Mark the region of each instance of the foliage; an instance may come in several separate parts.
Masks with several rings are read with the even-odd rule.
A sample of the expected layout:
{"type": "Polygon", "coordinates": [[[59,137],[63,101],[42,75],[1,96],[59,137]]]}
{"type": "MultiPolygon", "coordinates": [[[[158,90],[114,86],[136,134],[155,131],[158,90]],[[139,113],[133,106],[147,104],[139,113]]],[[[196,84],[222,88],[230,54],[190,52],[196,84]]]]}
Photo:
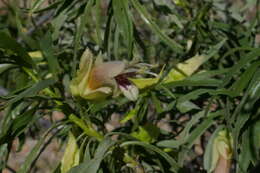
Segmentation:
{"type": "MultiPolygon", "coordinates": [[[[214,151],[209,151],[215,147],[214,140],[219,131],[224,129],[232,138],[232,163],[231,172],[247,172],[260,163],[260,135],[259,131],[260,115],[260,47],[259,34],[260,29],[259,0],[246,0],[240,3],[218,0],[123,0],[58,0],[48,1],[41,0],[28,1],[9,0],[0,10],[0,108],[1,112],[0,141],[0,171],[8,167],[8,159],[14,140],[18,139],[21,146],[33,130],[39,141],[27,156],[17,173],[26,173],[30,172],[41,153],[50,140],[59,140],[63,143],[67,143],[64,156],[59,165],[53,172],[85,173],[106,172],[188,172],[211,171],[217,162],[211,163],[214,151]],[[120,93],[107,95],[103,99],[91,100],[73,95],[70,89],[71,81],[77,76],[81,57],[85,50],[90,51],[94,57],[102,56],[104,62],[118,61],[130,64],[139,63],[148,67],[148,74],[143,66],[136,73],[142,71],[142,75],[129,79],[139,90],[138,97],[130,95],[130,100],[120,93]],[[38,130],[41,119],[48,116],[52,125],[47,129],[38,130]],[[56,111],[64,113],[64,119],[57,121],[52,118],[56,111]],[[118,124],[111,129],[106,126],[112,121],[118,124]],[[120,120],[113,119],[114,115],[119,115],[120,120]],[[153,73],[157,77],[150,77],[153,73]],[[198,152],[198,146],[202,151],[198,152]]],[[[75,93],[82,92],[82,87],[78,87],[75,93]]],[[[80,71],[89,71],[83,67],[80,71]]]]}

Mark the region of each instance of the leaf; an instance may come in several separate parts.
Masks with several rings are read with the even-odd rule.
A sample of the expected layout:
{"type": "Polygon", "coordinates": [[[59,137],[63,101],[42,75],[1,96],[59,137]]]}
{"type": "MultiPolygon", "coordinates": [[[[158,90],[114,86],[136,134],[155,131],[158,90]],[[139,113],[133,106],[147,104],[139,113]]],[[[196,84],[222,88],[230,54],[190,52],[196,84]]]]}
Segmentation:
{"type": "Polygon", "coordinates": [[[54,29],[53,33],[52,34],[52,40],[57,40],[59,37],[60,32],[61,28],[64,24],[68,17],[67,13],[68,12],[64,11],[62,12],[56,17],[51,21],[53,22],[51,22],[54,29]]]}
{"type": "Polygon", "coordinates": [[[155,93],[153,91],[151,94],[152,96],[152,100],[158,114],[162,113],[164,111],[161,105],[161,101],[157,98],[155,93]]]}
{"type": "Polygon", "coordinates": [[[205,117],[200,124],[199,123],[199,122],[203,116],[205,116],[205,111],[201,111],[194,115],[193,115],[192,119],[188,121],[185,127],[179,135],[179,139],[178,140],[174,139],[167,140],[163,140],[157,143],[158,146],[162,147],[173,148],[177,148],[184,144],[187,144],[188,148],[189,148],[193,145],[195,140],[201,135],[204,133],[207,128],[211,126],[214,122],[214,118],[215,118],[218,116],[223,115],[223,111],[218,111],[214,113],[209,113],[208,117],[205,117]],[[194,129],[191,131],[192,127],[194,129]]]}
{"type": "Polygon", "coordinates": [[[136,116],[139,109],[139,107],[137,107],[135,108],[130,110],[124,117],[120,122],[121,123],[125,123],[131,119],[135,116],[136,116]]]}
{"type": "Polygon", "coordinates": [[[41,51],[31,51],[33,52],[28,52],[29,56],[32,58],[38,59],[41,60],[43,59],[43,56],[41,51]]]}
{"type": "Polygon", "coordinates": [[[97,131],[93,128],[91,124],[87,124],[81,119],[72,114],[69,117],[69,119],[83,130],[85,134],[91,137],[95,137],[97,140],[101,141],[103,138],[103,136],[97,131]]]}
{"type": "Polygon", "coordinates": [[[160,133],[160,131],[158,127],[150,123],[146,125],[142,127],[143,126],[139,126],[138,129],[138,131],[132,132],[131,135],[132,136],[138,139],[143,142],[151,143],[156,141],[160,133]]]}
{"type": "Polygon", "coordinates": [[[157,77],[151,78],[129,78],[129,80],[135,84],[139,89],[144,89],[152,86],[158,83],[163,74],[164,69],[165,65],[161,70],[157,77]]]}
{"type": "Polygon", "coordinates": [[[223,80],[222,86],[224,87],[225,86],[229,83],[233,76],[246,66],[254,60],[260,55],[260,48],[256,48],[252,50],[248,53],[243,56],[229,71],[226,75],[224,79],[223,80]]]}
{"type": "Polygon", "coordinates": [[[120,28],[120,31],[123,32],[123,37],[125,38],[127,46],[128,53],[128,57],[131,57],[133,46],[133,30],[132,17],[129,12],[129,7],[128,2],[130,1],[126,0],[122,1],[123,0],[115,0],[113,1],[112,1],[114,16],[119,28],[120,28]]]}
{"type": "Polygon", "coordinates": [[[68,139],[68,140],[63,157],[61,161],[61,173],[66,173],[73,167],[78,165],[79,164],[80,154],[79,148],[78,148],[76,140],[74,136],[71,132],[69,132],[68,139]]]}
{"type": "Polygon", "coordinates": [[[33,122],[36,122],[34,121],[40,117],[35,116],[34,114],[36,110],[38,107],[38,105],[33,106],[31,105],[30,104],[31,109],[18,116],[13,120],[12,121],[11,130],[10,128],[11,134],[11,135],[16,137],[17,136],[21,134],[25,129],[25,128],[33,122]]]}
{"type": "Polygon", "coordinates": [[[187,144],[188,148],[191,148],[199,136],[200,137],[214,122],[215,124],[214,118],[220,115],[217,114],[213,114],[213,115],[208,117],[202,121],[202,123],[197,126],[190,134],[190,135],[187,140],[187,144]]]}
{"type": "Polygon", "coordinates": [[[6,158],[8,157],[6,157],[8,153],[8,146],[5,142],[5,144],[0,145],[0,170],[4,169],[6,166],[6,158]]]}
{"type": "Polygon", "coordinates": [[[89,161],[88,160],[71,169],[68,173],[95,173],[97,172],[100,165],[105,156],[105,155],[110,147],[112,147],[116,142],[108,138],[105,138],[99,145],[95,153],[94,158],[89,161]]]}
{"type": "Polygon", "coordinates": [[[184,102],[177,103],[176,108],[177,106],[177,108],[181,113],[185,113],[195,109],[199,110],[201,108],[199,107],[195,104],[190,101],[186,101],[184,102]]]}
{"type": "Polygon", "coordinates": [[[52,39],[51,33],[49,32],[47,32],[40,41],[40,47],[44,56],[47,60],[50,71],[54,76],[58,75],[59,71],[60,73],[60,68],[57,57],[54,54],[54,50],[52,44],[53,44],[52,39]]]}
{"type": "Polygon", "coordinates": [[[182,80],[188,76],[191,76],[201,65],[207,61],[216,54],[218,53],[219,49],[223,46],[226,41],[226,39],[224,39],[216,45],[211,48],[207,53],[208,54],[196,55],[182,63],[178,63],[176,66],[178,70],[174,69],[171,70],[165,78],[163,82],[164,83],[168,83],[170,82],[182,80]]]}
{"type": "Polygon", "coordinates": [[[257,148],[254,151],[255,148],[251,148],[251,141],[252,141],[249,130],[246,130],[242,136],[242,138],[241,147],[240,147],[243,152],[239,155],[239,160],[238,162],[239,168],[238,172],[244,173],[242,172],[249,172],[247,171],[250,165],[250,164],[253,160],[253,156],[254,152],[258,151],[259,148],[257,148]]]}
{"type": "MultiPolygon", "coordinates": [[[[79,48],[80,44],[80,40],[83,34],[84,28],[87,22],[87,18],[89,17],[89,12],[91,9],[93,5],[94,0],[89,0],[86,5],[84,11],[83,15],[80,18],[80,23],[78,27],[77,28],[76,35],[74,41],[73,58],[72,73],[74,77],[76,73],[77,62],[76,60],[77,56],[77,52],[79,48]]],[[[67,1],[71,3],[71,1],[69,1],[71,0],[67,1]]],[[[65,3],[64,4],[65,6],[65,3]]]]}
{"type": "Polygon", "coordinates": [[[33,162],[36,160],[40,153],[41,148],[49,134],[53,129],[60,125],[61,124],[53,124],[52,127],[49,128],[44,135],[40,138],[36,144],[30,152],[26,157],[24,162],[21,166],[17,172],[18,173],[28,173],[31,167],[33,162]]]}
{"type": "Polygon", "coordinates": [[[195,56],[189,59],[182,63],[177,64],[177,66],[176,67],[184,73],[181,73],[178,71],[174,69],[171,70],[165,78],[164,82],[166,83],[174,81],[182,80],[183,79],[187,76],[189,76],[195,72],[200,66],[201,65],[205,62],[206,58],[206,56],[204,55],[195,55],[195,56]]]}
{"type": "Polygon", "coordinates": [[[215,91],[214,90],[208,89],[196,89],[198,90],[194,90],[178,98],[178,104],[180,104],[187,101],[194,100],[198,99],[200,95],[211,92],[211,91],[215,91]]]}
{"type": "MultiPolygon", "coordinates": [[[[259,153],[260,143],[260,132],[259,134],[260,128],[260,122],[259,120],[257,121],[251,126],[250,127],[249,131],[251,148],[250,147],[253,156],[255,160],[258,160],[260,156],[259,154],[260,152],[259,153]]],[[[247,140],[246,138],[245,140],[247,140]]]]}
{"type": "Polygon", "coordinates": [[[180,138],[178,140],[174,139],[164,140],[158,142],[157,145],[161,147],[173,148],[177,148],[181,145],[187,142],[188,136],[189,138],[191,128],[195,126],[204,115],[205,113],[205,111],[200,111],[200,112],[192,116],[192,119],[188,121],[185,127],[179,135],[180,138]]]}
{"type": "Polygon", "coordinates": [[[145,7],[140,4],[139,0],[131,0],[132,3],[136,10],[137,10],[144,21],[150,28],[154,33],[158,35],[161,40],[167,45],[175,51],[179,53],[181,53],[183,51],[183,47],[175,41],[167,36],[167,35],[162,32],[159,26],[154,23],[145,7]]]}
{"type": "Polygon", "coordinates": [[[44,0],[35,0],[32,5],[32,7],[29,11],[29,14],[32,15],[32,13],[33,13],[39,9],[41,5],[46,1],[44,0]]]}
{"type": "Polygon", "coordinates": [[[56,81],[53,79],[48,79],[40,81],[24,91],[20,93],[15,97],[8,102],[9,105],[21,100],[22,99],[27,97],[31,97],[34,96],[40,91],[50,86],[51,85],[53,85],[56,81]]]}
{"type": "Polygon", "coordinates": [[[0,31],[0,48],[5,49],[3,50],[11,51],[17,54],[17,56],[14,56],[8,57],[14,59],[19,65],[24,66],[30,68],[35,67],[35,65],[33,61],[26,51],[25,51],[23,47],[19,44],[12,38],[9,35],[2,31],[0,31]]]}
{"type": "Polygon", "coordinates": [[[180,167],[179,166],[175,160],[169,155],[160,149],[155,146],[142,142],[138,141],[128,141],[123,143],[119,146],[122,147],[130,145],[138,145],[143,147],[148,150],[155,152],[164,158],[171,166],[174,172],[177,173],[180,167]]]}
{"type": "Polygon", "coordinates": [[[0,64],[0,76],[2,72],[3,73],[8,70],[12,68],[17,67],[16,65],[12,64],[0,64]]]}
{"type": "Polygon", "coordinates": [[[143,89],[151,86],[156,84],[157,82],[158,84],[159,78],[130,78],[132,79],[128,79],[131,80],[139,89],[143,89]]]}
{"type": "Polygon", "coordinates": [[[233,83],[233,84],[230,89],[230,90],[235,91],[233,92],[237,94],[235,95],[239,95],[249,83],[256,71],[259,67],[260,65],[260,61],[256,62],[249,66],[245,72],[241,75],[240,79],[233,83]]]}

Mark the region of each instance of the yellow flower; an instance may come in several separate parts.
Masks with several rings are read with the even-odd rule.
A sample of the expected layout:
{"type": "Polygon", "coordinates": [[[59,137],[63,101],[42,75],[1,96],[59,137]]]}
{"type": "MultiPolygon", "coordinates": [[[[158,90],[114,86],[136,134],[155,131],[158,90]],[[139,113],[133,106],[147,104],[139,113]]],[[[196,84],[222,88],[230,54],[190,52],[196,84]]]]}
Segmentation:
{"type": "Polygon", "coordinates": [[[95,60],[93,55],[88,48],[86,49],[82,56],[80,61],[79,70],[76,77],[72,80],[70,85],[71,93],[76,96],[89,100],[98,100],[103,99],[111,95],[117,96],[121,93],[126,96],[129,100],[137,100],[139,92],[138,88],[134,82],[129,80],[141,74],[139,73],[144,73],[143,69],[147,68],[147,64],[133,64],[122,61],[117,61],[103,62],[101,55],[98,56],[95,60]]]}

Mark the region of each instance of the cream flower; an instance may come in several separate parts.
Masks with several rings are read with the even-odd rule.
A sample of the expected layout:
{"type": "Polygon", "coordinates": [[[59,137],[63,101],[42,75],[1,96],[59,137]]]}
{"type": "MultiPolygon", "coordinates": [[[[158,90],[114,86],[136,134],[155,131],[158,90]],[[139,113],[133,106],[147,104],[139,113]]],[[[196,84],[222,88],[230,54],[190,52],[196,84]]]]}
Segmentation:
{"type": "Polygon", "coordinates": [[[122,61],[117,61],[103,62],[101,55],[100,55],[94,60],[93,54],[91,53],[89,49],[86,49],[82,56],[76,78],[71,81],[70,88],[73,95],[81,97],[85,99],[92,100],[96,100],[103,99],[110,95],[117,96],[121,93],[130,100],[134,101],[138,99],[139,90],[137,86],[134,81],[131,80],[141,74],[145,72],[142,70],[147,68],[147,64],[130,64],[126,62],[122,61]]]}
{"type": "Polygon", "coordinates": [[[233,139],[230,133],[225,129],[223,129],[218,132],[213,140],[212,146],[210,146],[211,148],[212,153],[211,160],[211,164],[208,171],[210,172],[219,173],[227,173],[230,171],[231,161],[233,153],[233,139]]]}

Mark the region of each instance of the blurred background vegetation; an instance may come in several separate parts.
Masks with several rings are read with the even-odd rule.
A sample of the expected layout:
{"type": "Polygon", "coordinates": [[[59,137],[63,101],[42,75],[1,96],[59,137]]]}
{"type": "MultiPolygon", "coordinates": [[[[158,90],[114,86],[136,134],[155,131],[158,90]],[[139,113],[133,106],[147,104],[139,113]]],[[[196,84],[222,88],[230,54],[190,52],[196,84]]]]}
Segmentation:
{"type": "Polygon", "coordinates": [[[260,0],[254,0],[1,0],[0,6],[0,171],[24,173],[33,172],[66,172],[74,166],[70,173],[90,172],[92,173],[127,172],[212,172],[213,141],[218,132],[225,128],[232,136],[232,156],[229,172],[250,172],[260,163],[260,120],[260,58],[260,0]],[[82,54],[87,47],[95,55],[104,54],[104,61],[137,61],[158,66],[152,71],[158,73],[164,68],[161,80],[155,85],[141,91],[137,101],[130,101],[122,96],[97,102],[76,99],[71,95],[69,84],[75,75],[82,54]],[[172,69],[183,70],[177,68],[179,63],[200,55],[206,57],[204,63],[200,65],[195,74],[180,81],[174,80],[166,84],[162,82],[172,69]],[[96,132],[102,136],[101,140],[97,137],[96,132]],[[80,161],[76,159],[78,151],[80,161]]]}

